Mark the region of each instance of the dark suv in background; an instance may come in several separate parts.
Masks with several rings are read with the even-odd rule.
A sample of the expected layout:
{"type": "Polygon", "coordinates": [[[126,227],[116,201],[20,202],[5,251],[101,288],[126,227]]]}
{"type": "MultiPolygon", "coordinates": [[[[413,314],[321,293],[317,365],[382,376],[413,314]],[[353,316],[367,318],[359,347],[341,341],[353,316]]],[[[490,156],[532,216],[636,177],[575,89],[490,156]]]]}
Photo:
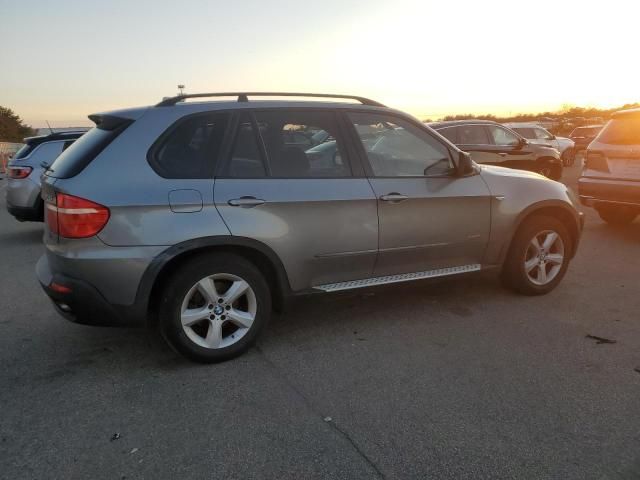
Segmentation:
{"type": "Polygon", "coordinates": [[[428,125],[464,151],[470,153],[473,160],[480,164],[494,165],[536,172],[554,180],[561,179],[563,166],[559,151],[553,148],[528,142],[525,138],[507,127],[492,121],[472,120],[461,120],[430,123],[428,125]]]}
{"type": "Polygon", "coordinates": [[[273,306],[280,308],[291,295],[336,291],[461,274],[499,267],[505,285],[527,295],[542,295],[557,287],[578,247],[582,221],[571,192],[563,185],[532,173],[475,164],[468,155],[411,116],[358,96],[338,103],[333,95],[237,93],[235,101],[185,102],[188,98],[230,96],[226,94],[179,95],[155,106],[116,111],[89,116],[97,125],[65,151],[44,175],[43,194],[46,204],[45,254],[37,264],[37,277],[59,312],[74,322],[98,325],[129,325],[157,321],[165,338],[178,351],[197,361],[220,361],[245,352],[268,321],[273,306]],[[257,96],[329,97],[321,101],[248,101],[257,96]]]}
{"type": "Polygon", "coordinates": [[[574,148],[574,153],[578,153],[582,151],[586,150],[589,145],[595,138],[603,128],[603,125],[592,125],[590,126],[584,126],[578,127],[573,130],[569,136],[570,139],[574,141],[575,145],[574,148]]]}
{"type": "Polygon", "coordinates": [[[602,219],[611,224],[630,224],[640,212],[640,109],[617,111],[588,147],[582,174],[578,184],[582,203],[595,208],[602,219]]]}

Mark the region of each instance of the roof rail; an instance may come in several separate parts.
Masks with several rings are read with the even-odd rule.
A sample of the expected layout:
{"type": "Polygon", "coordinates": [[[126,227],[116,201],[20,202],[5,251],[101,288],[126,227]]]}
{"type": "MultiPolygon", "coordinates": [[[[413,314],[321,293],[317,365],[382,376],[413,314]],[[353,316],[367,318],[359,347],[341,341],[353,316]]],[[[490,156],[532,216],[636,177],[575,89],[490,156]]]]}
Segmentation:
{"type": "Polygon", "coordinates": [[[359,101],[362,105],[381,107],[385,107],[385,105],[370,99],[364,97],[348,95],[335,94],[302,93],[280,92],[228,92],[224,93],[207,93],[185,94],[167,98],[155,105],[156,107],[173,106],[186,99],[193,98],[218,97],[237,97],[237,102],[248,102],[248,96],[277,97],[307,97],[345,99],[349,99],[359,101]]]}

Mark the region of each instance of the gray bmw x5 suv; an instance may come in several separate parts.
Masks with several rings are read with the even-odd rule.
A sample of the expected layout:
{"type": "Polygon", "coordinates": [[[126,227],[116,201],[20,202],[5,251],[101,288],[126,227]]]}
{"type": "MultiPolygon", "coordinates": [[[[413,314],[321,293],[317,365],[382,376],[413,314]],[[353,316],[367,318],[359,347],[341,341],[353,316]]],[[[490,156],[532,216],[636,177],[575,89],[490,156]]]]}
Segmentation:
{"type": "Polygon", "coordinates": [[[558,285],[577,249],[583,222],[573,195],[563,185],[533,173],[491,166],[480,166],[442,136],[410,116],[365,98],[311,94],[230,93],[183,95],[167,99],[154,106],[90,115],[96,126],[60,155],[43,177],[46,252],[37,264],[37,277],[60,314],[77,323],[96,325],[157,324],[169,344],[195,361],[210,362],[228,359],[245,351],[267,323],[273,309],[280,309],[292,295],[316,292],[329,292],[499,268],[506,285],[526,295],[546,294],[558,285]],[[255,97],[328,97],[311,101],[255,101],[255,97]],[[188,98],[211,97],[218,101],[188,102],[188,98]]]}

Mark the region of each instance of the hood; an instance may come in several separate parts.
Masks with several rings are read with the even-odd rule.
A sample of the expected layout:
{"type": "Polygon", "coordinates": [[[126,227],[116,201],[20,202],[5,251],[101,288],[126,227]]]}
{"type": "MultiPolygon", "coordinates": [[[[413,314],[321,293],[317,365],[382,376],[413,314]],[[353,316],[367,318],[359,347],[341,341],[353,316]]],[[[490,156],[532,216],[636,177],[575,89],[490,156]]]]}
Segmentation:
{"type": "Polygon", "coordinates": [[[549,179],[537,173],[523,170],[490,165],[483,165],[479,165],[482,172],[486,172],[495,176],[512,177],[519,178],[529,178],[536,179],[549,180],[549,179]]]}

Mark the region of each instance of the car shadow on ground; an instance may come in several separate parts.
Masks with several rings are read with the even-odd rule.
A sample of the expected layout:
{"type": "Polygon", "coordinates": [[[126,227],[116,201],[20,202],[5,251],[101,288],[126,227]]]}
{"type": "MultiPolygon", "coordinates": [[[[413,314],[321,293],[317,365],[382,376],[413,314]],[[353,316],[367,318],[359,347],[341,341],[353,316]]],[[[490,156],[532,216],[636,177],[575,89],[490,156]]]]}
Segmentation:
{"type": "Polygon", "coordinates": [[[42,227],[33,227],[35,228],[21,229],[16,231],[4,232],[0,233],[0,244],[6,242],[20,242],[21,245],[34,245],[42,243],[43,233],[42,227]]]}

